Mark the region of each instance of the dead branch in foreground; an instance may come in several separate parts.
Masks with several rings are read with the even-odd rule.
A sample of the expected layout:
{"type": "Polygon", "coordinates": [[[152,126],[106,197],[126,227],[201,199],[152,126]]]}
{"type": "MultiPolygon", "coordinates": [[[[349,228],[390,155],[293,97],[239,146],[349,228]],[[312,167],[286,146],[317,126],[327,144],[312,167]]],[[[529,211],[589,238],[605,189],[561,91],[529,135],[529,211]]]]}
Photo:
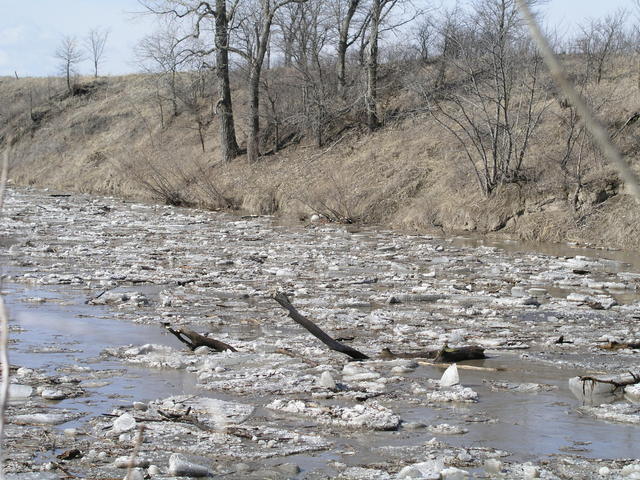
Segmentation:
{"type": "Polygon", "coordinates": [[[368,356],[354,349],[335,340],[316,325],[316,324],[299,313],[291,303],[286,295],[282,293],[276,293],[272,298],[280,304],[285,309],[289,312],[289,316],[297,323],[303,327],[331,349],[338,352],[343,353],[356,360],[365,360],[370,358],[368,356]]]}

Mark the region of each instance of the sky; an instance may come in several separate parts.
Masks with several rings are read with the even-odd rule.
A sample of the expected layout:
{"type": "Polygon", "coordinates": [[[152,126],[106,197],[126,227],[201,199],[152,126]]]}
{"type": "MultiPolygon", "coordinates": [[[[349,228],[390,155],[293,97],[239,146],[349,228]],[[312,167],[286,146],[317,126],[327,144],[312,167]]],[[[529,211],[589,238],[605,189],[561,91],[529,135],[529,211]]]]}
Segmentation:
{"type": "MultiPolygon", "coordinates": [[[[150,16],[141,14],[142,9],[137,0],[0,0],[0,76],[13,75],[15,71],[20,76],[42,76],[55,75],[59,72],[58,61],[54,57],[54,52],[64,35],[75,36],[81,41],[92,28],[109,28],[110,34],[105,51],[105,60],[100,73],[114,75],[140,71],[135,63],[133,48],[140,39],[154,30],[154,19],[150,16]]],[[[570,31],[587,18],[601,17],[620,8],[633,8],[633,0],[549,0],[542,9],[548,22],[558,28],[560,32],[570,31]]],[[[80,73],[91,73],[91,63],[87,61],[79,66],[80,73]]],[[[455,0],[431,0],[432,5],[451,5],[455,0]]],[[[458,0],[460,4],[468,3],[464,0],[458,0]]]]}

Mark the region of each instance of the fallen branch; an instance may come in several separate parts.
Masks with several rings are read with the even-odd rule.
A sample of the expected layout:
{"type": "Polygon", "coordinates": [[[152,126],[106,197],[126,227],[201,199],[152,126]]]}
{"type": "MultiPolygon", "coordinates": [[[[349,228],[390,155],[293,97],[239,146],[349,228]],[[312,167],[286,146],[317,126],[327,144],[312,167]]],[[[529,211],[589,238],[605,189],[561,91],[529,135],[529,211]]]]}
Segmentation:
{"type": "Polygon", "coordinates": [[[183,343],[192,351],[201,346],[205,346],[219,352],[227,351],[238,352],[235,348],[225,343],[202,335],[185,327],[181,327],[177,329],[173,329],[169,324],[164,324],[165,328],[183,343]]]}
{"type": "Polygon", "coordinates": [[[93,302],[103,296],[108,290],[104,289],[106,290],[103,290],[93,297],[86,300],[85,303],[86,304],[93,304],[93,302]]]}
{"type": "Polygon", "coordinates": [[[614,133],[611,137],[612,140],[616,138],[626,127],[637,122],[640,117],[640,112],[636,112],[628,118],[628,119],[625,123],[618,131],[614,133]]]}
{"type": "MultiPolygon", "coordinates": [[[[132,417],[139,423],[152,422],[173,422],[190,424],[204,431],[210,432],[217,431],[200,421],[194,416],[190,414],[192,408],[188,408],[185,413],[180,413],[166,412],[159,409],[157,411],[160,418],[148,417],[140,417],[136,416],[132,417]]],[[[101,416],[112,418],[118,418],[119,414],[111,414],[103,413],[101,416]]],[[[111,428],[109,425],[105,429],[111,428]]]]}
{"type": "Polygon", "coordinates": [[[290,302],[287,296],[282,293],[276,293],[272,298],[288,311],[291,318],[330,348],[335,351],[345,354],[356,360],[365,360],[370,358],[361,352],[343,344],[335,340],[321,329],[314,323],[299,313],[290,302]]]}
{"type": "Polygon", "coordinates": [[[573,341],[565,340],[563,335],[562,335],[553,343],[558,344],[571,344],[575,343],[573,341]]]}
{"type": "Polygon", "coordinates": [[[59,463],[57,462],[52,462],[52,466],[57,469],[64,473],[66,478],[74,479],[79,477],[73,474],[67,469],[59,463]]]}
{"type": "Polygon", "coordinates": [[[185,423],[193,426],[203,431],[210,432],[215,432],[216,430],[202,422],[192,415],[190,415],[191,408],[190,406],[184,414],[169,412],[165,412],[159,409],[157,411],[159,415],[168,421],[173,422],[185,423]]]}
{"type": "Polygon", "coordinates": [[[578,378],[583,382],[583,389],[586,382],[590,382],[593,384],[597,383],[608,384],[612,385],[616,387],[622,387],[635,384],[640,383],[640,372],[633,372],[631,371],[627,373],[615,376],[603,376],[599,377],[589,376],[582,376],[578,378]]]}
{"type": "Polygon", "coordinates": [[[301,355],[294,352],[289,349],[285,348],[279,348],[275,350],[275,353],[277,353],[291,357],[300,360],[309,365],[315,367],[321,364],[312,360],[306,358],[301,355]]]}

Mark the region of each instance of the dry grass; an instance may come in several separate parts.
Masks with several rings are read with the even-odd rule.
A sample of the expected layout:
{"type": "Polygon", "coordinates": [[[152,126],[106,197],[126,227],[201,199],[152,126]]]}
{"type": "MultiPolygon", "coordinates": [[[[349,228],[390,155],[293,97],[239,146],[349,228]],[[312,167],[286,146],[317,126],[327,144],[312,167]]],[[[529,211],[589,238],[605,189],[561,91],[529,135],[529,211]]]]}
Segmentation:
{"type": "MultiPolygon", "coordinates": [[[[207,129],[206,150],[203,154],[192,119],[186,112],[169,119],[166,105],[164,129],[160,123],[160,113],[149,78],[140,75],[104,79],[91,94],[78,97],[48,99],[47,89],[57,80],[0,78],[0,102],[13,106],[9,123],[0,126],[0,134],[18,133],[11,176],[16,183],[212,208],[239,208],[250,213],[287,215],[299,219],[318,212],[332,220],[375,223],[420,230],[471,231],[503,231],[531,240],[560,240],[569,238],[602,244],[604,231],[610,246],[640,247],[640,237],[631,235],[637,231],[637,219],[615,225],[607,216],[620,216],[630,207],[629,197],[620,194],[602,203],[602,199],[615,192],[615,177],[597,150],[591,149],[581,165],[582,190],[577,211],[571,206],[576,179],[558,166],[564,140],[561,117],[567,113],[555,96],[548,78],[551,107],[534,141],[524,166],[525,181],[504,185],[490,198],[483,197],[459,147],[423,110],[414,88],[386,89],[383,103],[397,112],[382,130],[370,135],[356,124],[318,149],[306,139],[249,167],[243,156],[226,165],[219,162],[216,120],[207,129]],[[38,91],[39,111],[45,112],[36,125],[28,116],[28,91],[38,91]],[[144,180],[162,188],[145,187],[144,180]]],[[[599,107],[599,115],[606,120],[611,133],[615,133],[640,106],[635,74],[627,59],[618,59],[601,85],[589,87],[593,99],[605,99],[599,107]]],[[[637,158],[640,122],[626,126],[616,137],[617,145],[632,158],[637,158]]],[[[239,143],[244,142],[243,112],[246,106],[244,91],[237,91],[235,103],[239,143]]],[[[430,73],[428,67],[419,69],[404,79],[405,86],[430,73]]]]}

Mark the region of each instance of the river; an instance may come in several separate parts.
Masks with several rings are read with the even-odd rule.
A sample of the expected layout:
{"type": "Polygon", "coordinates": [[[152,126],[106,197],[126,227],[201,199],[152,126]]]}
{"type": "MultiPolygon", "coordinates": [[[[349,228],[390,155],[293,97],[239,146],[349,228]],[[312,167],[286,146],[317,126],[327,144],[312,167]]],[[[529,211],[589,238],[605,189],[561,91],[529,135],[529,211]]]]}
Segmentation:
{"type": "Polygon", "coordinates": [[[507,240],[411,235],[372,228],[348,229],[332,224],[285,225],[270,217],[249,217],[26,189],[9,189],[1,230],[4,284],[11,320],[10,360],[15,384],[34,388],[30,395],[11,401],[4,467],[18,478],[56,478],[66,472],[90,478],[125,475],[114,460],[131,452],[134,429],[117,432],[113,420],[129,413],[149,423],[140,454],[157,468],[146,468],[153,478],[164,478],[172,472],[171,454],[177,454],[219,476],[231,478],[392,478],[413,465],[434,461],[438,468],[457,468],[478,476],[491,474],[487,461],[498,459],[505,478],[520,478],[532,469],[545,478],[562,478],[569,470],[575,478],[599,478],[602,467],[619,476],[634,473],[640,438],[640,408],[621,397],[612,406],[587,407],[568,390],[568,377],[596,372],[624,372],[638,365],[638,351],[626,349],[610,351],[599,348],[610,341],[631,342],[640,340],[639,263],[633,253],[581,249],[566,245],[526,245],[507,240]],[[269,295],[278,288],[286,292],[296,306],[334,336],[375,358],[384,347],[400,353],[452,345],[481,344],[490,358],[459,365],[460,384],[450,392],[437,386],[445,367],[424,362],[376,359],[356,365],[326,348],[283,314],[269,295]],[[239,353],[188,352],[162,325],[185,326],[233,345],[239,353]],[[167,398],[178,396],[175,405],[189,405],[210,430],[153,416],[167,398]],[[53,412],[68,416],[54,425],[14,419],[53,412]],[[625,421],[604,421],[600,417],[616,405],[626,408],[625,421]],[[318,380],[324,371],[338,383],[335,389],[324,388],[318,380]],[[207,410],[192,399],[210,398],[218,402],[207,410]],[[56,458],[74,447],[82,453],[75,459],[56,458]],[[225,430],[229,424],[246,430],[244,435],[225,430]],[[394,428],[379,427],[398,418],[394,428]],[[47,399],[54,390],[59,399],[47,399]]]}

